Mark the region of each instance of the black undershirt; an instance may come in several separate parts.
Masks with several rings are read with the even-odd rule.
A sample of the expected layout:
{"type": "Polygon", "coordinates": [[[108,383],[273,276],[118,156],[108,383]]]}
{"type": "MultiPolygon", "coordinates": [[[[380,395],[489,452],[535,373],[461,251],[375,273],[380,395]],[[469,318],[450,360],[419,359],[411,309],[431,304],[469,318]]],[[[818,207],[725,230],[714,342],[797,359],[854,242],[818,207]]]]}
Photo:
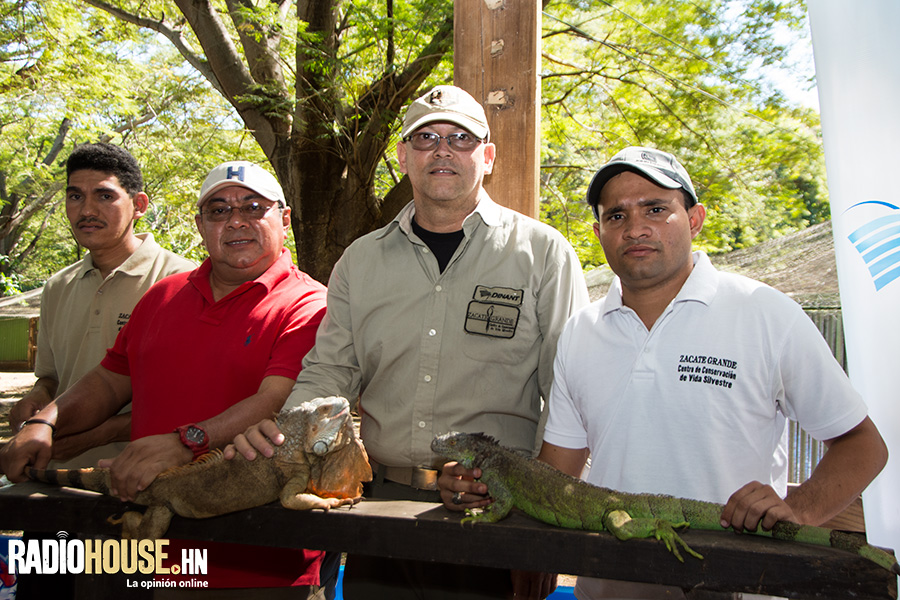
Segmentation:
{"type": "Polygon", "coordinates": [[[425,243],[438,260],[440,272],[443,272],[463,238],[465,233],[461,230],[448,233],[436,233],[427,230],[418,225],[413,217],[412,222],[413,232],[425,243]]]}

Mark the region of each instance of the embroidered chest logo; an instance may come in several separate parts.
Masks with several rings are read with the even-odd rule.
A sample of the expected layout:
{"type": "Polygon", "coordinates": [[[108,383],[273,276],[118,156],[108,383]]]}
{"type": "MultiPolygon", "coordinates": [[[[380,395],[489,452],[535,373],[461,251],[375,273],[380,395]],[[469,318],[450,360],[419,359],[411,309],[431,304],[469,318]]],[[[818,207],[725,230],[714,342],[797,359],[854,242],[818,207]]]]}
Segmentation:
{"type": "Polygon", "coordinates": [[[116,324],[119,331],[121,330],[128,321],[130,319],[131,313],[119,313],[116,324]]]}
{"type": "Polygon", "coordinates": [[[732,388],[737,378],[737,361],[714,356],[687,354],[679,355],[678,368],[679,381],[685,382],[706,384],[726,388],[732,388]]]}
{"type": "Polygon", "coordinates": [[[524,290],[499,287],[491,287],[479,285],[475,289],[472,301],[468,304],[464,330],[469,333],[505,339],[511,338],[515,335],[521,307],[524,297],[524,290]]]}

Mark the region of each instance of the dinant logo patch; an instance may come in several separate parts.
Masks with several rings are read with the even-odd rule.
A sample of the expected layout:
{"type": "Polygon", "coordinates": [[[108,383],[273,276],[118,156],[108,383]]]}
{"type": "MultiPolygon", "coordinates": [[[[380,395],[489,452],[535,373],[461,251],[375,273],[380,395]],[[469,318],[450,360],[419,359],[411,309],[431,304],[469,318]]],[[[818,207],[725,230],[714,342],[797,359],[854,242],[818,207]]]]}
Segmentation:
{"type": "Polygon", "coordinates": [[[468,305],[464,330],[468,333],[506,339],[512,338],[515,334],[520,312],[520,307],[524,298],[524,290],[508,288],[483,286],[479,285],[475,290],[472,301],[468,305]]]}

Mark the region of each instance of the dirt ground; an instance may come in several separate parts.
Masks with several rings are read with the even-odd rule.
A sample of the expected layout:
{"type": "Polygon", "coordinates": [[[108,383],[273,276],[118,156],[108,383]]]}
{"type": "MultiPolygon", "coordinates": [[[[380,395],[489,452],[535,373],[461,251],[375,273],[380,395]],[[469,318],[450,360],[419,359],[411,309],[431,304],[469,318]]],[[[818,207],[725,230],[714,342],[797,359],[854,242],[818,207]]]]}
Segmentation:
{"type": "Polygon", "coordinates": [[[0,372],[0,444],[6,442],[12,434],[9,425],[8,415],[11,408],[33,385],[35,381],[35,376],[31,373],[9,372],[0,372]]]}

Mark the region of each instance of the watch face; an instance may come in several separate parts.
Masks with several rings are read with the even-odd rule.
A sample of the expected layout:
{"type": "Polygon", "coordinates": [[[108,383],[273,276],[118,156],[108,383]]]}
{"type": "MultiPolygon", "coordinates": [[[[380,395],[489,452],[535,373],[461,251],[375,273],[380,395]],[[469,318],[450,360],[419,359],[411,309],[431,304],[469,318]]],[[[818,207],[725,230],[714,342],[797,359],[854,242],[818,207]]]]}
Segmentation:
{"type": "Polygon", "coordinates": [[[205,441],[206,437],[205,433],[202,429],[192,426],[187,429],[185,433],[185,438],[192,443],[197,444],[201,444],[205,441]]]}

